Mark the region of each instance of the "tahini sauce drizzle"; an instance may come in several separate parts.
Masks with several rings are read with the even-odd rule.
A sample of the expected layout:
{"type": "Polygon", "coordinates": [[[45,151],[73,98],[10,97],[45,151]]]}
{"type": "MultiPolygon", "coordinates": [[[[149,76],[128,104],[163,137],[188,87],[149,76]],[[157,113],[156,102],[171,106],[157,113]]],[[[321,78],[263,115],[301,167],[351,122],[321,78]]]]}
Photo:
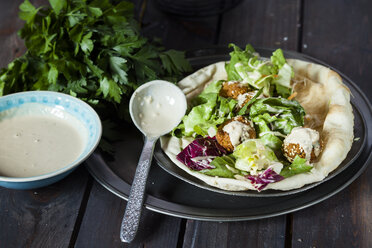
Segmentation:
{"type": "Polygon", "coordinates": [[[237,121],[234,120],[223,127],[223,131],[227,132],[229,135],[231,143],[235,148],[237,146],[246,140],[250,139],[249,131],[251,128],[247,125],[241,122],[237,121]]]}

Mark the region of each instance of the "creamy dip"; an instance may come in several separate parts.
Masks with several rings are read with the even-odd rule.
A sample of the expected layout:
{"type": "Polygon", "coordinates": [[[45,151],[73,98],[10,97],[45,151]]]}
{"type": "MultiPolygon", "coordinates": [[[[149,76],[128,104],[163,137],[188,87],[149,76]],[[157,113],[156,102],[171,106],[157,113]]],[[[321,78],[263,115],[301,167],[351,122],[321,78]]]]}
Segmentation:
{"type": "Polygon", "coordinates": [[[176,91],[172,88],[165,86],[155,86],[150,89],[138,94],[136,98],[138,109],[135,118],[142,131],[148,136],[155,137],[162,135],[170,131],[179,123],[181,118],[184,114],[186,109],[186,101],[180,101],[179,98],[184,97],[183,93],[179,90],[176,91]]]}
{"type": "Polygon", "coordinates": [[[84,142],[82,136],[76,127],[68,122],[65,118],[61,118],[51,114],[27,114],[10,116],[10,118],[2,117],[0,121],[0,176],[15,177],[27,177],[45,174],[63,168],[78,158],[82,152],[84,147],[84,142]]]}

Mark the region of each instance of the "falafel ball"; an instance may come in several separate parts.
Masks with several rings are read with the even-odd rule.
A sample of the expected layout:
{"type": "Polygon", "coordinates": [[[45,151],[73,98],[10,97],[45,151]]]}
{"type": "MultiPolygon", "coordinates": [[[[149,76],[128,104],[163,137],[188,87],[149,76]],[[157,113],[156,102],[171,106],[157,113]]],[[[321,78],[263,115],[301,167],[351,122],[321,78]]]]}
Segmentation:
{"type": "Polygon", "coordinates": [[[222,87],[219,93],[220,96],[227,98],[232,98],[237,100],[239,95],[246,93],[251,90],[250,89],[248,86],[241,83],[237,81],[236,82],[232,81],[227,81],[229,82],[223,82],[222,87]]]}
{"type": "Polygon", "coordinates": [[[315,161],[319,156],[322,150],[323,144],[317,131],[309,128],[297,127],[292,129],[291,133],[284,139],[283,146],[283,152],[285,157],[287,158],[289,162],[293,162],[293,161],[297,154],[299,157],[307,159],[311,163],[315,161]]]}
{"type": "Polygon", "coordinates": [[[240,144],[244,141],[248,139],[256,139],[256,133],[252,123],[246,118],[242,116],[237,116],[233,118],[226,121],[218,127],[218,130],[216,136],[217,142],[222,146],[229,152],[233,152],[235,147],[240,144]]]}

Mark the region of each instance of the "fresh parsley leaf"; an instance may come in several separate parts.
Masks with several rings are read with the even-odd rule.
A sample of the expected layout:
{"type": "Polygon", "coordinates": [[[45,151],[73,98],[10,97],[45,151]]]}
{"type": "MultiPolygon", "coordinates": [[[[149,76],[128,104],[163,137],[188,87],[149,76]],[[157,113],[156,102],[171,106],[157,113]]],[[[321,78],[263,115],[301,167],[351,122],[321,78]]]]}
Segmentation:
{"type": "Polygon", "coordinates": [[[67,5],[67,1],[65,0],[49,0],[49,2],[55,13],[58,15],[60,14],[61,10],[66,9],[67,5]]]}
{"type": "Polygon", "coordinates": [[[121,93],[120,87],[116,84],[116,82],[111,79],[107,79],[105,76],[100,82],[100,88],[105,98],[110,97],[114,99],[117,103],[120,103],[121,97],[120,95],[121,93]]]}
{"type": "Polygon", "coordinates": [[[127,66],[126,64],[127,60],[121,57],[112,56],[114,57],[110,57],[110,67],[112,74],[113,79],[117,82],[119,82],[123,84],[127,83],[128,79],[127,80],[127,75],[126,70],[128,70],[127,66]]]}
{"type": "Polygon", "coordinates": [[[175,73],[175,74],[180,73],[182,73],[191,70],[189,63],[185,60],[185,56],[183,52],[178,51],[174,50],[169,50],[160,54],[160,57],[162,61],[162,64],[165,70],[170,74],[175,73]]]}
{"type": "Polygon", "coordinates": [[[48,79],[52,84],[55,84],[57,81],[58,75],[58,71],[55,65],[54,65],[50,63],[49,66],[48,79]]]}
{"type": "Polygon", "coordinates": [[[20,19],[24,20],[28,24],[33,22],[35,17],[38,12],[40,8],[36,9],[29,1],[30,0],[25,0],[19,7],[20,11],[19,15],[20,19]]]}
{"type": "Polygon", "coordinates": [[[84,53],[89,54],[93,49],[94,45],[92,39],[91,41],[92,33],[93,32],[90,32],[85,35],[84,36],[80,44],[81,48],[84,53]]]}

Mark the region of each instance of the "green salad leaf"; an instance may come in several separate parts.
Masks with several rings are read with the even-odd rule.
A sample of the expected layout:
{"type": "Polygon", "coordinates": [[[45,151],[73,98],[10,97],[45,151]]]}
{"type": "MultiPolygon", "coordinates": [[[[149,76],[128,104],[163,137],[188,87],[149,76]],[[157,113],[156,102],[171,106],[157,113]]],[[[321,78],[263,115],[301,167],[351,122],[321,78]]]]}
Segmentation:
{"type": "Polygon", "coordinates": [[[256,174],[257,172],[267,168],[271,164],[274,162],[279,162],[274,152],[268,147],[259,139],[250,139],[237,146],[232,155],[236,158],[235,168],[244,171],[248,172],[252,174],[256,174]]]}
{"type": "Polygon", "coordinates": [[[225,68],[228,76],[228,80],[233,81],[243,81],[247,83],[255,89],[263,89],[263,94],[266,96],[271,96],[276,95],[287,98],[291,94],[292,90],[290,84],[291,78],[295,75],[292,68],[285,60],[282,49],[277,49],[273,54],[269,60],[260,58],[251,45],[246,46],[245,51],[233,44],[228,45],[234,49],[230,54],[231,57],[230,62],[226,63],[225,68]],[[275,93],[273,92],[275,87],[275,93]]]}
{"type": "Polygon", "coordinates": [[[254,57],[255,50],[254,49],[250,44],[247,44],[245,50],[240,49],[239,47],[233,44],[229,44],[229,47],[231,47],[234,49],[230,54],[230,59],[229,63],[226,63],[225,68],[226,71],[228,76],[228,80],[233,81],[240,81],[243,79],[242,78],[238,72],[235,67],[236,64],[240,64],[245,63],[246,65],[249,61],[249,59],[254,57]]]}
{"type": "Polygon", "coordinates": [[[234,178],[234,174],[239,174],[239,170],[235,169],[235,158],[231,153],[230,155],[226,155],[221,157],[215,157],[210,164],[216,168],[210,169],[209,169],[198,171],[201,173],[211,176],[217,176],[227,178],[234,178]]]}
{"type": "Polygon", "coordinates": [[[215,81],[206,87],[202,93],[193,100],[193,107],[188,114],[183,117],[181,124],[176,127],[172,132],[173,135],[177,137],[191,136],[195,136],[199,135],[204,136],[208,135],[208,132],[211,128],[217,131],[217,125],[222,124],[225,120],[233,117],[234,115],[233,111],[237,102],[237,101],[233,99],[229,99],[219,96],[219,92],[222,86],[223,81],[215,81]]]}
{"type": "Polygon", "coordinates": [[[274,150],[280,150],[282,143],[282,138],[291,132],[294,127],[303,126],[304,124],[304,120],[305,112],[303,108],[297,101],[289,100],[282,98],[275,98],[271,97],[256,100],[252,105],[250,109],[249,115],[253,122],[258,128],[258,137],[268,146],[274,150]]]}
{"type": "Polygon", "coordinates": [[[296,156],[293,161],[289,166],[285,166],[279,174],[286,178],[298,174],[308,172],[314,167],[308,164],[307,165],[307,160],[296,155],[296,156]]]}
{"type": "Polygon", "coordinates": [[[278,95],[286,98],[290,96],[292,92],[292,91],[290,83],[292,77],[294,77],[294,72],[291,66],[287,63],[285,58],[281,49],[276,49],[278,50],[274,51],[272,56],[271,57],[272,64],[276,67],[276,69],[278,72],[276,77],[274,77],[273,82],[275,85],[278,95]]]}
{"type": "Polygon", "coordinates": [[[108,0],[49,0],[51,7],[44,6],[37,8],[31,4],[29,0],[25,0],[20,6],[19,17],[25,21],[24,27],[19,31],[19,35],[24,39],[27,51],[24,55],[16,59],[0,71],[0,96],[20,91],[35,90],[47,90],[63,92],[77,97],[91,104],[100,114],[101,118],[107,116],[111,117],[128,118],[128,102],[133,91],[142,84],[148,81],[161,78],[175,82],[184,72],[192,70],[183,53],[173,50],[166,51],[157,43],[151,42],[140,34],[139,26],[133,17],[133,4],[124,0],[114,5],[108,0]]]}
{"type": "Polygon", "coordinates": [[[249,107],[256,101],[258,97],[262,94],[263,88],[261,88],[261,89],[257,91],[257,92],[243,107],[239,110],[238,115],[244,115],[249,114],[246,112],[249,112],[249,108],[247,107],[249,107]]]}

